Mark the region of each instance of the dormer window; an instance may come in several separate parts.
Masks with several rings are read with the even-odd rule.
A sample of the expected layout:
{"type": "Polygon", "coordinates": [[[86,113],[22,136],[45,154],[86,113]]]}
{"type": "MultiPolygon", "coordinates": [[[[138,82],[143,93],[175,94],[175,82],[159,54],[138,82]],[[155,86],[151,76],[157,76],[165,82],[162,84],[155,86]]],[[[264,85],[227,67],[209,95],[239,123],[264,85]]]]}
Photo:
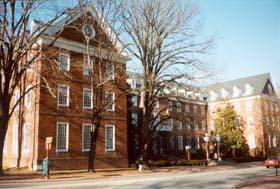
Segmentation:
{"type": "Polygon", "coordinates": [[[238,97],[240,94],[240,89],[238,87],[234,86],[233,89],[233,97],[238,97]]]}
{"type": "Polygon", "coordinates": [[[252,94],[253,90],[252,86],[248,84],[245,85],[246,94],[248,95],[252,94]]]}
{"type": "Polygon", "coordinates": [[[228,93],[224,88],[221,90],[221,94],[222,98],[226,98],[228,93]]]}
{"type": "Polygon", "coordinates": [[[217,93],[216,93],[213,91],[210,92],[210,97],[211,101],[213,101],[217,99],[217,93]]]}
{"type": "Polygon", "coordinates": [[[190,91],[188,93],[187,91],[187,96],[189,99],[193,99],[193,93],[194,92],[190,91]]]}

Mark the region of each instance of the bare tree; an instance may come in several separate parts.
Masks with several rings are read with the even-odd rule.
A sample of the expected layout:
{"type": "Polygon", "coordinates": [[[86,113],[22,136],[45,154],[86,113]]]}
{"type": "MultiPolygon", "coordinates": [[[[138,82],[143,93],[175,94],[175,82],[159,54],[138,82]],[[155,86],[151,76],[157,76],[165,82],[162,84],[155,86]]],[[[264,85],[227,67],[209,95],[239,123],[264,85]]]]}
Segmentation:
{"type": "Polygon", "coordinates": [[[199,40],[198,29],[198,23],[196,19],[196,12],[193,4],[172,0],[144,0],[142,1],[132,0],[123,2],[121,14],[122,16],[122,25],[124,32],[124,37],[128,45],[128,49],[136,62],[140,63],[142,70],[143,85],[141,90],[143,106],[142,138],[140,143],[141,154],[145,156],[147,147],[152,139],[157,127],[169,117],[164,113],[167,108],[158,111],[156,115],[153,115],[154,109],[158,99],[159,100],[177,96],[172,93],[168,93],[166,89],[168,84],[180,81],[189,81],[198,78],[203,78],[207,77],[211,74],[208,65],[199,60],[199,55],[204,54],[209,49],[212,39],[206,40],[199,40]]]}
{"type": "MultiPolygon", "coordinates": [[[[27,93],[37,86],[33,86],[26,90],[23,82],[26,77],[27,70],[31,68],[35,63],[41,52],[48,48],[46,46],[41,48],[38,42],[39,38],[48,31],[49,27],[63,15],[66,11],[60,10],[53,2],[51,6],[47,0],[31,0],[27,1],[7,0],[1,0],[0,3],[0,108],[1,106],[0,113],[1,118],[0,127],[0,175],[3,174],[3,169],[2,165],[3,157],[3,147],[9,121],[17,108],[17,107],[21,107],[22,100],[27,93]],[[48,11],[44,10],[46,14],[44,19],[49,19],[44,22],[37,22],[36,27],[31,28],[31,31],[27,29],[31,21],[33,14],[39,13],[37,11],[45,9],[46,5],[48,7],[48,11]],[[21,90],[19,94],[14,94],[17,89],[21,90]]],[[[54,36],[53,42],[47,46],[51,46],[55,40],[54,36]]],[[[19,120],[21,120],[20,113],[19,114],[19,120]]]]}

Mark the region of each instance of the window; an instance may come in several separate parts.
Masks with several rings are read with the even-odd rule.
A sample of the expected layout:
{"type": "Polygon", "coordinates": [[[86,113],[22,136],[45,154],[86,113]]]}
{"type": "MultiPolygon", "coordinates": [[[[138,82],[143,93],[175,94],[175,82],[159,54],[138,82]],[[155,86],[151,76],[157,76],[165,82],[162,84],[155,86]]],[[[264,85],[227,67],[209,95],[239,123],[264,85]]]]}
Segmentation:
{"type": "Polygon", "coordinates": [[[249,127],[253,127],[254,125],[254,121],[253,116],[252,118],[251,116],[247,118],[247,126],[249,127]]]}
{"type": "Polygon", "coordinates": [[[236,123],[235,127],[237,130],[240,126],[240,119],[238,118],[235,119],[235,125],[236,123]]]}
{"type": "Polygon", "coordinates": [[[68,142],[69,128],[69,124],[67,123],[62,122],[58,122],[57,124],[56,133],[56,152],[67,152],[68,150],[68,142]]]}
{"type": "Polygon", "coordinates": [[[12,143],[13,141],[12,146],[12,152],[15,154],[19,153],[18,152],[18,125],[14,125],[13,128],[13,139],[12,143]]]}
{"type": "Polygon", "coordinates": [[[210,97],[211,101],[215,101],[217,99],[217,95],[214,91],[210,91],[210,97]]]}
{"type": "Polygon", "coordinates": [[[23,145],[23,151],[26,152],[24,153],[29,152],[30,136],[30,124],[28,123],[27,122],[24,126],[24,134],[23,138],[24,136],[23,140],[24,138],[23,145]]]}
{"type": "Polygon", "coordinates": [[[188,113],[190,112],[190,107],[187,103],[185,106],[185,112],[188,113]]]}
{"type": "Polygon", "coordinates": [[[61,53],[59,55],[59,70],[68,71],[70,70],[70,56],[69,54],[61,53]]]}
{"type": "Polygon", "coordinates": [[[115,151],[115,126],[111,125],[106,125],[105,128],[105,151],[115,151]]]}
{"type": "Polygon", "coordinates": [[[268,147],[271,148],[272,147],[271,142],[271,138],[269,134],[268,137],[268,147]]]}
{"type": "Polygon", "coordinates": [[[83,153],[84,151],[88,151],[90,150],[91,134],[92,125],[90,124],[83,124],[82,133],[83,131],[82,138],[82,149],[83,153]]]}
{"type": "Polygon", "coordinates": [[[201,123],[202,130],[206,130],[206,123],[207,122],[203,121],[201,123]]]}
{"type": "Polygon", "coordinates": [[[91,58],[89,63],[88,60],[87,56],[84,56],[84,65],[83,74],[85,75],[89,75],[90,73],[91,71],[92,73],[94,63],[92,59],[91,61],[91,58]]]}
{"type": "Polygon", "coordinates": [[[198,121],[196,119],[194,122],[194,130],[198,130],[199,124],[198,126],[198,121]]]}
{"type": "Polygon", "coordinates": [[[132,96],[132,105],[135,107],[137,107],[138,103],[137,102],[137,98],[139,97],[135,96],[132,96]]]}
{"type": "Polygon", "coordinates": [[[115,94],[112,92],[106,92],[106,101],[107,111],[115,111],[115,106],[114,102],[115,94]]]}
{"type": "Polygon", "coordinates": [[[248,84],[246,84],[245,87],[246,94],[248,95],[252,94],[253,90],[252,86],[248,84]]]}
{"type": "Polygon", "coordinates": [[[183,137],[182,136],[178,136],[178,150],[181,150],[179,151],[183,150],[183,137]]]}
{"type": "Polygon", "coordinates": [[[181,103],[178,102],[177,105],[177,112],[181,112],[181,103]]]}
{"type": "Polygon", "coordinates": [[[14,103],[15,105],[15,111],[18,111],[19,110],[19,106],[20,102],[19,104],[20,96],[20,92],[18,89],[15,93],[15,99],[14,97],[15,101],[14,103]]]}
{"type": "Polygon", "coordinates": [[[249,143],[249,147],[250,149],[254,149],[256,147],[255,142],[255,134],[250,134],[248,135],[249,143]]]}
{"type": "Polygon", "coordinates": [[[233,88],[233,97],[238,97],[240,94],[240,89],[235,86],[233,88]]]}
{"type": "Polygon", "coordinates": [[[205,115],[206,111],[205,112],[205,107],[203,106],[201,106],[201,114],[204,115],[205,115]]]}
{"type": "Polygon", "coordinates": [[[233,103],[234,111],[238,113],[239,113],[240,109],[239,103],[238,102],[234,102],[236,103],[233,103]]]}
{"type": "Polygon", "coordinates": [[[92,89],[90,89],[84,88],[83,91],[83,108],[87,109],[91,109],[93,107],[92,96],[92,89]]]}
{"type": "Polygon", "coordinates": [[[8,132],[7,130],[6,137],[5,135],[4,147],[3,151],[6,155],[8,152],[8,136],[10,135],[7,134],[8,132]]]}
{"type": "Polygon", "coordinates": [[[58,106],[62,106],[66,107],[69,106],[69,87],[66,85],[58,85],[58,106]]]}
{"type": "Polygon", "coordinates": [[[178,121],[178,129],[182,129],[182,121],[178,121]]]}
{"type": "Polygon", "coordinates": [[[246,100],[246,106],[248,111],[252,110],[252,103],[249,99],[247,102],[246,100]]]}
{"type": "Polygon", "coordinates": [[[173,128],[173,124],[174,124],[173,118],[170,118],[169,123],[172,128],[173,128]]]}
{"type": "Polygon", "coordinates": [[[160,115],[158,113],[154,112],[153,115],[155,120],[154,121],[154,125],[155,125],[159,124],[160,120],[160,115]]]}
{"type": "Polygon", "coordinates": [[[226,98],[228,93],[224,88],[221,90],[221,94],[222,98],[226,98]]]}
{"type": "Polygon", "coordinates": [[[192,147],[192,143],[191,136],[187,136],[187,146],[188,146],[192,147]]]}
{"type": "Polygon", "coordinates": [[[187,119],[186,126],[187,129],[191,129],[191,120],[189,119],[187,119]]]}
{"type": "Polygon", "coordinates": [[[197,114],[197,106],[195,104],[193,107],[193,113],[196,114],[197,114]]]}
{"type": "Polygon", "coordinates": [[[138,126],[138,115],[136,113],[132,113],[132,124],[136,126],[138,126]]]}
{"type": "Polygon", "coordinates": [[[114,64],[107,62],[106,63],[105,77],[108,79],[114,80],[114,73],[115,71],[114,64]]]}
{"type": "Polygon", "coordinates": [[[25,101],[25,105],[28,109],[31,105],[31,86],[29,86],[26,88],[25,101]]]}
{"type": "Polygon", "coordinates": [[[172,102],[172,101],[168,101],[168,111],[172,111],[172,105],[173,107],[172,102]]]}

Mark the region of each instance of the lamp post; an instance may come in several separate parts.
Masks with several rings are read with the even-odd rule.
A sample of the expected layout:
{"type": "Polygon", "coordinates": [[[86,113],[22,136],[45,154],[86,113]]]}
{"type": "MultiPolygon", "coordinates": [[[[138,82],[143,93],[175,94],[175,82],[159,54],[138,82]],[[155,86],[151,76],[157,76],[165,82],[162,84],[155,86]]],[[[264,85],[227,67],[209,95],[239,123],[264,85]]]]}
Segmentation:
{"type": "Polygon", "coordinates": [[[206,160],[209,161],[209,147],[208,149],[209,145],[209,142],[210,138],[208,133],[205,133],[205,137],[203,138],[206,143],[206,160]]]}
{"type": "Polygon", "coordinates": [[[191,146],[190,145],[186,145],[188,146],[185,146],[185,148],[187,156],[187,157],[188,162],[191,158],[190,154],[190,150],[191,146]]]}
{"type": "Polygon", "coordinates": [[[220,146],[221,138],[219,134],[218,135],[217,133],[215,138],[217,142],[217,155],[218,161],[221,161],[222,160],[220,154],[220,146]]]}

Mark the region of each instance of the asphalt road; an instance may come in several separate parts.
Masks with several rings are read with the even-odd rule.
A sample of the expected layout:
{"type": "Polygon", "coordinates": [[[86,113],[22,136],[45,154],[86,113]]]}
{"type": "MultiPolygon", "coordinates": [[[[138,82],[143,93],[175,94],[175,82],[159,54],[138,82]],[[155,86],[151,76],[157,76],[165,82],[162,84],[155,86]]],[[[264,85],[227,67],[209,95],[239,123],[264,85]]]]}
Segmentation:
{"type": "Polygon", "coordinates": [[[274,175],[274,169],[267,169],[264,167],[256,167],[254,168],[249,168],[230,170],[221,170],[201,172],[189,174],[182,172],[173,173],[155,174],[145,174],[134,176],[126,176],[111,178],[104,179],[86,180],[62,181],[35,182],[31,183],[5,184],[0,184],[0,188],[15,188],[19,189],[30,188],[42,189],[49,188],[62,188],[73,189],[82,188],[89,189],[93,188],[98,189],[142,189],[146,188],[153,189],[160,189],[181,188],[188,189],[186,188],[197,189],[205,188],[210,189],[228,189],[239,183],[244,180],[249,179],[265,176],[274,175]]]}

